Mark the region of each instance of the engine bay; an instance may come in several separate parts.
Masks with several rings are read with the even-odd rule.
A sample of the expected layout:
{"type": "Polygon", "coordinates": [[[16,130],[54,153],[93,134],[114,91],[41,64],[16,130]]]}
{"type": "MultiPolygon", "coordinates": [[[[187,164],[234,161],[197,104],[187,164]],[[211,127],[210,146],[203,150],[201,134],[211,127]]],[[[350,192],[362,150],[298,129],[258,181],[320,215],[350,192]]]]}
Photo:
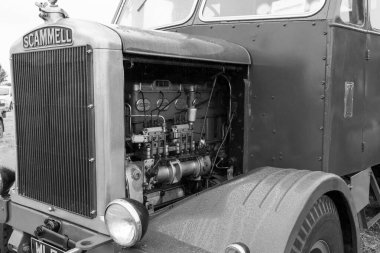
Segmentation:
{"type": "Polygon", "coordinates": [[[127,196],[144,204],[151,213],[193,194],[223,182],[240,173],[241,160],[242,154],[233,149],[234,142],[239,141],[234,135],[241,135],[242,124],[239,128],[233,127],[242,123],[239,107],[244,106],[244,99],[241,98],[244,90],[244,83],[241,78],[242,74],[236,70],[230,72],[213,67],[183,66],[175,66],[144,63],[133,63],[126,61],[125,66],[125,114],[126,158],[125,167],[127,196]],[[234,80],[240,80],[239,94],[235,94],[232,84],[234,80]]]}

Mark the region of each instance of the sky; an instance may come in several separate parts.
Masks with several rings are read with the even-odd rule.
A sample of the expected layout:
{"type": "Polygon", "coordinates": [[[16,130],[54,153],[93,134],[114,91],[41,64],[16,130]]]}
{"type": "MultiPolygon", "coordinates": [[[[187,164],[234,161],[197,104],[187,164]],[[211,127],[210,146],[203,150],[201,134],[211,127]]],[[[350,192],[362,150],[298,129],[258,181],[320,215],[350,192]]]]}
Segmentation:
{"type": "MultiPolygon", "coordinates": [[[[10,76],[9,54],[9,50],[14,41],[21,37],[35,27],[43,23],[42,19],[38,17],[39,13],[38,7],[35,6],[36,0],[0,0],[0,63],[10,76]]],[[[57,4],[67,12],[70,18],[75,18],[95,21],[107,24],[110,24],[120,0],[109,0],[105,1],[95,0],[59,0],[57,4]]]]}

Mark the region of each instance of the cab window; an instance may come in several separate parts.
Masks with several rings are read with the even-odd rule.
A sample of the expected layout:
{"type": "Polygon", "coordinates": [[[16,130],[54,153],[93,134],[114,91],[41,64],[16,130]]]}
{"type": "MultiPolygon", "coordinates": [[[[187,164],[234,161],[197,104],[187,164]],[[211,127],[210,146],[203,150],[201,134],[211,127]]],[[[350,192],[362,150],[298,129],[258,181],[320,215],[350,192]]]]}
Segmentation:
{"type": "Polygon", "coordinates": [[[236,1],[228,0],[204,0],[204,8],[201,14],[201,17],[207,20],[220,19],[233,19],[256,18],[256,19],[265,18],[291,17],[306,16],[316,13],[324,6],[326,0],[239,0],[237,5],[236,1]]]}
{"type": "Polygon", "coordinates": [[[370,20],[372,28],[379,30],[380,30],[380,0],[371,0],[370,3],[370,20]]]}
{"type": "Polygon", "coordinates": [[[340,16],[341,20],[345,23],[350,24],[361,26],[364,24],[364,0],[342,0],[340,10],[340,16]]]}

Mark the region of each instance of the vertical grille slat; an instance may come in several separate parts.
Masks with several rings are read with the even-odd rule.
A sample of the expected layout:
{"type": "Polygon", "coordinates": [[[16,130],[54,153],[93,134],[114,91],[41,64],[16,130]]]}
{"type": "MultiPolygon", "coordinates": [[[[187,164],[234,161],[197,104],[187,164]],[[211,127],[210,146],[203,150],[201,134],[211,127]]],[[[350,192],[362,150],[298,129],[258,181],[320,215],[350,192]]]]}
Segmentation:
{"type": "Polygon", "coordinates": [[[21,53],[12,55],[14,81],[17,142],[18,176],[19,194],[44,203],[87,217],[93,217],[96,212],[96,182],[95,163],[89,160],[95,157],[94,116],[93,110],[88,109],[88,104],[93,104],[92,63],[91,54],[88,54],[89,46],[60,49],[21,53]]]}

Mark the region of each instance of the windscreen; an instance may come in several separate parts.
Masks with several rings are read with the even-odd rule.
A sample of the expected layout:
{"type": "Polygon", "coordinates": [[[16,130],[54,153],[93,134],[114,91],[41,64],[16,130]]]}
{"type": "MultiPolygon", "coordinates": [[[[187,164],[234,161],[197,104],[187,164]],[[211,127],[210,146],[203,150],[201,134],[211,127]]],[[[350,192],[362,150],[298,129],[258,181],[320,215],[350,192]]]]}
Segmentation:
{"type": "Polygon", "coordinates": [[[132,26],[142,28],[153,28],[169,26],[186,22],[191,16],[194,11],[196,4],[197,0],[128,0],[125,4],[120,17],[117,24],[128,26],[132,26]]]}
{"type": "Polygon", "coordinates": [[[307,15],[316,12],[322,8],[326,0],[240,0],[238,5],[235,1],[227,0],[205,0],[206,2],[202,14],[203,17],[207,19],[222,18],[241,17],[248,16],[254,18],[266,18],[284,16],[286,17],[307,15]]]}

